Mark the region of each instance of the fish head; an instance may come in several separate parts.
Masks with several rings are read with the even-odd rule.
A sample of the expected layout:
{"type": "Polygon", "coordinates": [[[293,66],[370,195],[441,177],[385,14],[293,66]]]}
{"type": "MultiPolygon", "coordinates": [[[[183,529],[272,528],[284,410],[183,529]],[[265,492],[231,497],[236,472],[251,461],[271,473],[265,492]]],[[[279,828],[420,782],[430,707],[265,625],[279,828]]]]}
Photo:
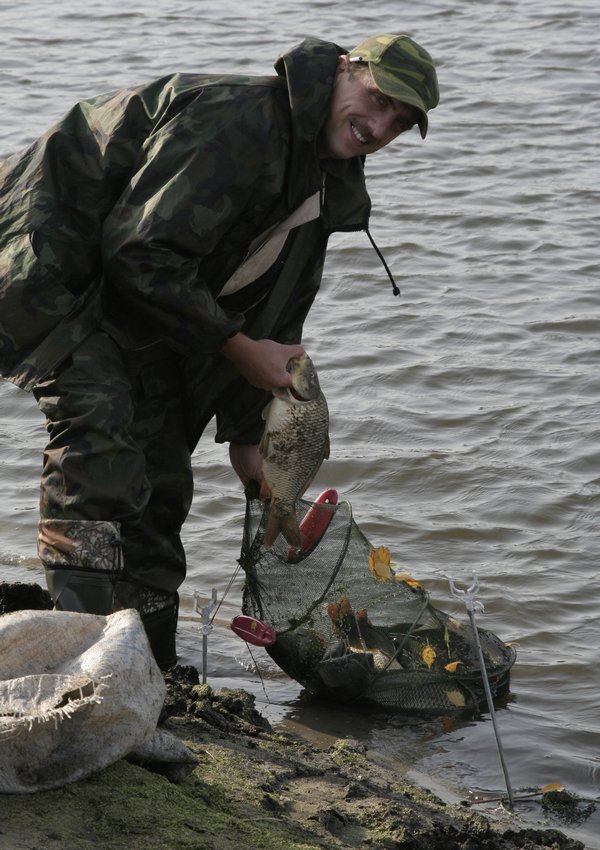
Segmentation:
{"type": "Polygon", "coordinates": [[[292,386],[288,388],[290,395],[297,401],[311,401],[317,398],[321,391],[318,377],[316,369],[312,361],[308,355],[304,354],[289,361],[288,368],[292,378],[292,386]]]}

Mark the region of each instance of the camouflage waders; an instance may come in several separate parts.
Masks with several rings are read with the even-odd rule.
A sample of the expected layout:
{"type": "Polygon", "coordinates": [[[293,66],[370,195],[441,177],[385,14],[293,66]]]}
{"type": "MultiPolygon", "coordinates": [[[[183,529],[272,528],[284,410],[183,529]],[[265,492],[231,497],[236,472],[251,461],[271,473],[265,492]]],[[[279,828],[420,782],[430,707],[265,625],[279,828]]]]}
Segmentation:
{"type": "Polygon", "coordinates": [[[99,331],[88,338],[53,376],[36,386],[33,392],[46,419],[49,439],[44,455],[40,503],[39,554],[46,571],[47,584],[57,609],[104,614],[129,606],[139,609],[157,661],[165,668],[176,662],[175,637],[178,606],[177,590],[185,576],[185,557],[179,533],[190,507],[193,487],[190,454],[185,433],[183,401],[180,390],[178,358],[158,343],[140,351],[122,351],[108,335],[99,331]]]}

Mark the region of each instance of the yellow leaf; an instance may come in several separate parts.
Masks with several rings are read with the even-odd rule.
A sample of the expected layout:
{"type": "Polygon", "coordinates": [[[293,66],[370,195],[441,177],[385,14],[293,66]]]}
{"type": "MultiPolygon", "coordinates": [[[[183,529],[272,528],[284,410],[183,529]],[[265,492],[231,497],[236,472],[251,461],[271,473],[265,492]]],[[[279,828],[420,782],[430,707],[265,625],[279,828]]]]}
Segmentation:
{"type": "Polygon", "coordinates": [[[454,673],[456,672],[458,665],[463,664],[460,660],[458,661],[451,662],[445,665],[444,668],[447,672],[454,673]]]}
{"type": "Polygon", "coordinates": [[[390,549],[384,546],[380,546],[375,550],[373,550],[377,559],[383,563],[387,564],[389,566],[391,559],[391,554],[390,549]]]}
{"type": "Polygon", "coordinates": [[[421,655],[423,661],[429,669],[431,668],[434,662],[436,657],[436,653],[432,646],[428,644],[423,648],[421,655]]]}
{"type": "Polygon", "coordinates": [[[551,783],[543,786],[541,790],[543,794],[554,791],[564,791],[566,787],[560,783],[551,783]]]}
{"type": "Polygon", "coordinates": [[[457,707],[463,707],[466,705],[464,696],[461,692],[457,691],[448,691],[446,694],[449,701],[453,705],[457,707]]]}
{"type": "Polygon", "coordinates": [[[393,576],[393,572],[390,566],[391,553],[387,547],[381,546],[376,549],[371,548],[369,555],[368,563],[369,569],[374,578],[379,581],[389,581],[393,576]]]}
{"type": "Polygon", "coordinates": [[[403,582],[407,584],[412,587],[419,588],[422,586],[418,581],[414,580],[410,574],[406,572],[394,572],[393,575],[395,582],[403,582]]]}

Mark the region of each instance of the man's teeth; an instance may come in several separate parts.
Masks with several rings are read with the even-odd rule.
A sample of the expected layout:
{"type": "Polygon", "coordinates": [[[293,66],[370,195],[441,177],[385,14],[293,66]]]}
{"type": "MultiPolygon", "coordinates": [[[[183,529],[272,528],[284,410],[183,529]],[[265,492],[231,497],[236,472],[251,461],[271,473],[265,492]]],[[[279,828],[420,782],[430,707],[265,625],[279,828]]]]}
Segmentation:
{"type": "Polygon", "coordinates": [[[367,140],[360,132],[353,123],[352,125],[351,123],[351,128],[353,133],[358,140],[361,144],[366,144],[367,140]]]}

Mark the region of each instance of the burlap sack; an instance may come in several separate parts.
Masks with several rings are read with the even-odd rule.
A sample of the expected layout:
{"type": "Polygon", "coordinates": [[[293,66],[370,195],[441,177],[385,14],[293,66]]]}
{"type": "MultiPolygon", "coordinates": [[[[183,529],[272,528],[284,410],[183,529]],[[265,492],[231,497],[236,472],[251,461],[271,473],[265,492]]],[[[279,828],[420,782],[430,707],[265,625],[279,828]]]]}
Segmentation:
{"type": "Polygon", "coordinates": [[[129,609],[108,616],[52,611],[21,611],[0,616],[0,793],[26,793],[53,788],[84,778],[123,757],[132,755],[151,761],[190,761],[194,758],[186,747],[171,735],[156,729],[166,690],[163,677],[154,659],[137,611],[129,609]]]}

